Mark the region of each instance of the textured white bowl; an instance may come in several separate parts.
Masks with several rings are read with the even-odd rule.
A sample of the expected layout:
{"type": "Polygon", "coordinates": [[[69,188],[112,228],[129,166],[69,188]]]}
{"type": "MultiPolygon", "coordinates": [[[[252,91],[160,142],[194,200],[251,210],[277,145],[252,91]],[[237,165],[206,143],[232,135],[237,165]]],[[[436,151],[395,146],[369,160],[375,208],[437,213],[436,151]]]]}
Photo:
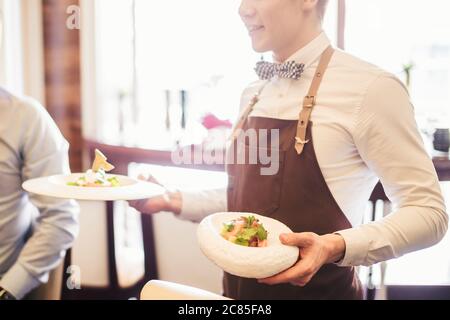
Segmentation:
{"type": "Polygon", "coordinates": [[[279,273],[291,267],[297,262],[300,250],[296,247],[283,245],[279,239],[279,234],[292,232],[286,225],[274,219],[251,213],[231,212],[224,212],[211,215],[202,220],[198,228],[197,235],[201,251],[213,262],[225,271],[231,274],[247,278],[263,279],[279,273]],[[223,224],[237,218],[250,215],[255,216],[268,232],[267,247],[258,248],[241,246],[225,240],[220,234],[223,224]]]}

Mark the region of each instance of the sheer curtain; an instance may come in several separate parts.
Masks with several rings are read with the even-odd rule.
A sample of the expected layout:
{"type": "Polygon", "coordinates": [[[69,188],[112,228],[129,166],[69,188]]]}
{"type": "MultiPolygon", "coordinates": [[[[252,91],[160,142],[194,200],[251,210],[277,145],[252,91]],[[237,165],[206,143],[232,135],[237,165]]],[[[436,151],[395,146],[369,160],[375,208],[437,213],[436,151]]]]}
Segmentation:
{"type": "Polygon", "coordinates": [[[0,73],[0,84],[1,86],[18,93],[23,93],[24,89],[23,76],[22,45],[21,36],[22,32],[21,19],[21,1],[13,0],[0,0],[0,73]]]}
{"type": "Polygon", "coordinates": [[[45,105],[43,56],[42,11],[40,0],[0,0],[0,86],[8,89],[15,93],[28,95],[36,99],[40,102],[45,105]]]}

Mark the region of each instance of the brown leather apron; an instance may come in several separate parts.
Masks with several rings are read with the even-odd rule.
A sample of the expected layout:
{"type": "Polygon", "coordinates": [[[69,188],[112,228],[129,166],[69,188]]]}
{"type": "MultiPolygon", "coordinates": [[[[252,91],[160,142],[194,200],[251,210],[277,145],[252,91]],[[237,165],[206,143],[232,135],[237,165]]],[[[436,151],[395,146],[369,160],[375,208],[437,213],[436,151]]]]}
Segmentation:
{"type": "MultiPolygon", "coordinates": [[[[251,212],[271,217],[284,223],[295,232],[313,232],[320,235],[332,233],[339,230],[351,228],[350,223],[338,205],[330,191],[319,167],[314,148],[311,130],[310,114],[315,104],[315,98],[322,78],[334,51],[330,46],[323,54],[307,97],[303,100],[303,107],[298,120],[286,120],[256,117],[248,117],[258,99],[258,94],[244,112],[235,130],[260,129],[268,130],[268,145],[270,148],[270,129],[279,129],[279,147],[261,150],[262,146],[258,142],[257,149],[270,156],[274,151],[279,153],[279,171],[274,175],[261,175],[261,167],[269,167],[259,161],[255,164],[250,163],[249,154],[255,146],[249,145],[249,139],[236,139],[234,132],[231,147],[236,155],[240,152],[245,152],[246,164],[239,164],[236,157],[226,165],[229,179],[228,192],[228,209],[232,212],[251,212]]],[[[360,282],[353,267],[339,267],[333,264],[328,264],[323,266],[305,287],[295,286],[289,283],[270,286],[258,283],[257,280],[244,278],[225,273],[224,278],[224,295],[234,299],[363,299],[360,282]]]]}

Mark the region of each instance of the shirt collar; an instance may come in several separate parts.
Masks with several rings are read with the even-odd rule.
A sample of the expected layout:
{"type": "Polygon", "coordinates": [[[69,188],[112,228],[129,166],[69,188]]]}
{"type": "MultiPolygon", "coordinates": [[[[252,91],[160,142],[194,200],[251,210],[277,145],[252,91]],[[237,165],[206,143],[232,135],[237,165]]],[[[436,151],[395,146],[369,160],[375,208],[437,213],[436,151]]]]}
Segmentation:
{"type": "Polygon", "coordinates": [[[305,46],[297,51],[286,60],[287,61],[295,60],[298,63],[303,63],[306,68],[314,62],[325,50],[331,43],[325,32],[322,31],[319,35],[305,46]]]}

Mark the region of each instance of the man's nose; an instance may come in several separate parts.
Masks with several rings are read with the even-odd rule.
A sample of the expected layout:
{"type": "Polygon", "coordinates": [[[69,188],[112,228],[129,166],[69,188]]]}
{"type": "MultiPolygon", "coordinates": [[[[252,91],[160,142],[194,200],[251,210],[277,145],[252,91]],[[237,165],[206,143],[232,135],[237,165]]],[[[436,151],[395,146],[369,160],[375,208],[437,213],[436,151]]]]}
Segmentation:
{"type": "Polygon", "coordinates": [[[239,14],[242,19],[244,19],[252,16],[255,12],[254,7],[250,4],[251,0],[241,0],[241,3],[239,7],[239,14]]]}

